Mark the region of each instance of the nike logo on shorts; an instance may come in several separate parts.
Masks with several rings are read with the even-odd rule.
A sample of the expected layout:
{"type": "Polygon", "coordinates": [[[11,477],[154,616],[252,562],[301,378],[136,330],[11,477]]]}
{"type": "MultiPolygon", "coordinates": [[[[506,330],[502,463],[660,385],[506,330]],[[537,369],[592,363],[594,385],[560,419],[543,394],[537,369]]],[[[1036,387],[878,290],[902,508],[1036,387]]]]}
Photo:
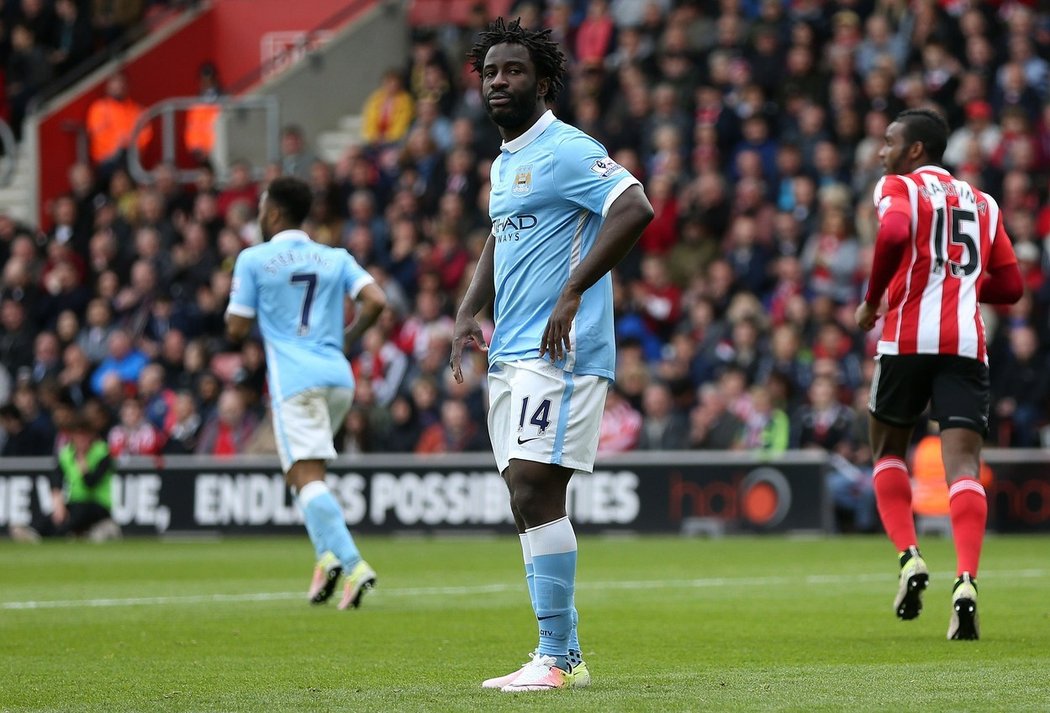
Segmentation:
{"type": "Polygon", "coordinates": [[[537,440],[542,438],[544,436],[539,436],[527,439],[523,439],[519,436],[517,440],[518,445],[523,445],[529,442],[537,440]]]}

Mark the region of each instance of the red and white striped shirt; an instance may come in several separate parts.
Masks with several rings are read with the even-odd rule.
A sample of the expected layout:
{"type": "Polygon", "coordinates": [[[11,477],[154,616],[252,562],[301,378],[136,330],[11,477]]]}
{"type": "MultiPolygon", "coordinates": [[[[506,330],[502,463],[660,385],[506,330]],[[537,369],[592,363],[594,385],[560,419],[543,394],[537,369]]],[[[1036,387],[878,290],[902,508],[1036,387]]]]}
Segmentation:
{"type": "Polygon", "coordinates": [[[955,178],[943,168],[924,166],[906,175],[887,175],[876,184],[873,199],[881,222],[890,213],[900,212],[910,220],[910,245],[906,246],[888,288],[888,310],[877,350],[879,354],[939,354],[964,356],[987,362],[985,329],[978,305],[978,287],[984,272],[1016,260],[1004,227],[998,204],[992,197],[955,178]]]}

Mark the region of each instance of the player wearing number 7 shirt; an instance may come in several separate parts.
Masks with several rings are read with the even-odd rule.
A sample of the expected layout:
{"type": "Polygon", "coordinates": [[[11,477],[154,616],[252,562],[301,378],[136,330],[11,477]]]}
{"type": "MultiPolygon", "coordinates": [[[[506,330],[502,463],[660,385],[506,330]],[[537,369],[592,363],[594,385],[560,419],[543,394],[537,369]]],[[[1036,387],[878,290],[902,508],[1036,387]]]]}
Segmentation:
{"type": "Polygon", "coordinates": [[[905,458],[914,425],[928,404],[941,430],[942,453],[950,496],[950,511],[957,566],[947,638],[978,639],[976,576],[987,516],[986,494],[978,479],[981,447],[987,430],[989,403],[988,362],[985,329],[977,303],[1014,303],[1024,291],[1017,262],[996,200],[939,167],[950,129],[943,118],[931,110],[907,110],[888,126],[880,154],[886,173],[874,189],[879,225],[868,292],[855,317],[864,331],[875,327],[884,292],[888,300],[869,401],[871,441],[875,460],[874,487],[881,521],[899,553],[900,575],[894,608],[899,619],[917,618],[930,574],[918,548],[911,504],[911,489],[905,458]]]}
{"type": "Polygon", "coordinates": [[[315,243],[300,227],[310,211],[313,196],[308,184],[292,176],[274,179],[260,199],[259,222],[264,242],[240,252],[235,264],[230,300],[226,315],[227,331],[232,341],[244,340],[257,316],[264,342],[275,439],[286,481],[293,488],[318,560],[307,598],[316,605],[330,598],[341,575],[345,575],[344,591],[338,609],[357,608],[364,593],[373,587],[377,575],[361,556],[346,524],[342,509],[325,482],[326,462],[337,455],[332,441],[353,402],[354,380],[345,353],[345,345],[355,342],[376,320],[386,304],[385,295],[370,276],[347,251],[315,243]],[[344,300],[347,294],[360,303],[353,323],[344,330],[344,300]]]}

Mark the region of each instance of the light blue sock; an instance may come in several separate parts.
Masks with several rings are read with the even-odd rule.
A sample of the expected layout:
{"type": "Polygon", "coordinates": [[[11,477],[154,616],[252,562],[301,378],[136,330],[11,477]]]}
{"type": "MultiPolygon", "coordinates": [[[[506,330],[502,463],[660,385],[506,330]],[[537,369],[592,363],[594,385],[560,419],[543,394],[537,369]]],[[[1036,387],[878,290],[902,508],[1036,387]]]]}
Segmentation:
{"type": "Polygon", "coordinates": [[[297,496],[297,503],[304,519],[304,523],[310,540],[314,547],[317,560],[320,560],[326,550],[320,535],[312,525],[311,519],[306,517],[306,510],[299,501],[297,496]]]}
{"type": "MultiPolygon", "coordinates": [[[[519,538],[522,550],[525,572],[527,588],[529,593],[531,606],[535,615],[536,607],[535,576],[534,565],[527,533],[519,533],[519,538]]],[[[538,642],[534,652],[539,653],[538,642]]]]}
{"type": "Polygon", "coordinates": [[[565,517],[555,521],[527,530],[533,561],[535,584],[535,607],[540,636],[539,651],[541,655],[554,657],[557,667],[569,671],[568,656],[569,642],[573,627],[573,607],[577,554],[577,543],[570,521],[565,517]]]}
{"type": "Polygon", "coordinates": [[[320,552],[331,551],[340,561],[347,572],[362,559],[346,524],[342,509],[323,481],[312,481],[301,489],[298,498],[303,511],[308,532],[312,539],[316,536],[315,547],[321,547],[320,552]]]}

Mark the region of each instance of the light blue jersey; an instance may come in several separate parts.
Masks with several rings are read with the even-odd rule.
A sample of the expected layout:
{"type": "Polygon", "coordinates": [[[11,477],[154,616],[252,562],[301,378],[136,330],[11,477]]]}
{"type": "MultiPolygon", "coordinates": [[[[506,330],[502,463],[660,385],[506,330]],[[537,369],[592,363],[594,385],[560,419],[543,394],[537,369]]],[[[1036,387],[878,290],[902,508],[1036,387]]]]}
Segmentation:
{"type": "Polygon", "coordinates": [[[257,317],[265,345],[269,386],[272,401],[279,402],[308,389],[327,386],[354,387],[354,380],[343,350],[345,294],[354,297],[373,279],[345,249],[328,247],[315,242],[302,230],[287,230],[277,234],[270,241],[244,250],[236,259],[228,313],[248,318],[257,317]]]}
{"type": "MultiPolygon", "coordinates": [[[[543,331],[571,272],[593,247],[602,222],[614,200],[638,180],[609,158],[604,147],[581,131],[556,119],[549,110],[525,134],[504,144],[491,169],[490,215],[494,239],[495,327],[489,350],[490,363],[537,358],[543,331]]],[[[571,332],[571,350],[558,366],[569,372],[614,379],[615,347],[611,275],[606,274],[584,293],[571,332]]]]}

